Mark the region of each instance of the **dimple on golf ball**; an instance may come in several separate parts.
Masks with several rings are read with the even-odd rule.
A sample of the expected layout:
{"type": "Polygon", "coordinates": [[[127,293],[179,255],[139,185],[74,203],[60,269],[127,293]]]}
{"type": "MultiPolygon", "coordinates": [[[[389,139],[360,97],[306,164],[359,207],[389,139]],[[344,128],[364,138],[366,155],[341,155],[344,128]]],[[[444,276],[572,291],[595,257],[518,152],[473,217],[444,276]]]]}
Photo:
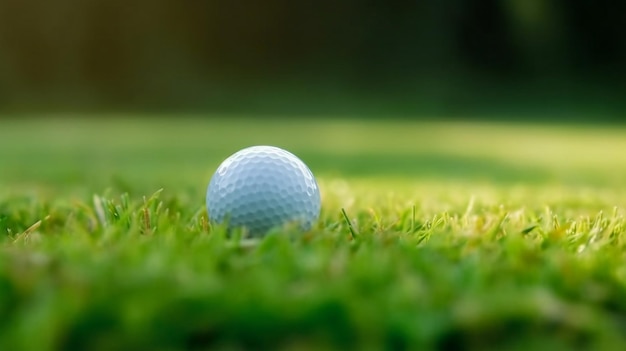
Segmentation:
{"type": "Polygon", "coordinates": [[[312,172],[300,159],[290,152],[274,146],[252,146],[236,152],[221,163],[210,180],[207,191],[206,201],[209,220],[213,223],[226,223],[229,229],[236,228],[245,228],[251,236],[262,236],[272,229],[293,223],[303,231],[309,230],[318,219],[321,207],[321,199],[318,185],[312,172]]]}

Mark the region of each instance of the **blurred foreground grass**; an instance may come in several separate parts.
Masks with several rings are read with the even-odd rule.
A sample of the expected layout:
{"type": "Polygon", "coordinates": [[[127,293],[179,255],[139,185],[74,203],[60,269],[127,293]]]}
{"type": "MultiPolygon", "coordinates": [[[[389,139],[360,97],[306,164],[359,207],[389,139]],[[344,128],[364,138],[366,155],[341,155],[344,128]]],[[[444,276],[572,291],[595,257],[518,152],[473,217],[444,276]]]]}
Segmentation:
{"type": "Polygon", "coordinates": [[[77,119],[2,121],[0,133],[0,350],[37,350],[322,349],[567,349],[622,350],[625,344],[626,322],[626,186],[622,181],[626,166],[626,130],[569,126],[337,121],[172,120],[124,119],[90,121],[77,119]],[[303,158],[319,178],[323,197],[322,218],[312,232],[289,241],[286,233],[274,233],[251,248],[224,236],[220,228],[207,225],[203,195],[212,171],[228,154],[251,144],[272,144],[287,148],[303,158]],[[352,235],[340,211],[344,208],[357,233],[352,235]]]}

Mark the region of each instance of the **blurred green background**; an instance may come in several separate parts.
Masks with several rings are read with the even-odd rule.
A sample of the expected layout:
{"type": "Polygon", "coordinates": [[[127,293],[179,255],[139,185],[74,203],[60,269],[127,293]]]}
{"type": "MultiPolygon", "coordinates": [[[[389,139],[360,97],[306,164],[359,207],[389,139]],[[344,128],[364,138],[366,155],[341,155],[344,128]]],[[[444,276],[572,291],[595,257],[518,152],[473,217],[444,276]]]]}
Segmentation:
{"type": "Polygon", "coordinates": [[[426,0],[409,2],[329,1],[304,2],[283,0],[255,2],[224,0],[193,1],[189,0],[57,0],[1,0],[0,5],[0,108],[6,117],[12,113],[108,111],[182,113],[246,113],[293,116],[312,115],[402,116],[416,118],[455,117],[464,118],[587,121],[621,121],[626,110],[626,2],[618,0],[587,1],[583,0],[426,0]]]}

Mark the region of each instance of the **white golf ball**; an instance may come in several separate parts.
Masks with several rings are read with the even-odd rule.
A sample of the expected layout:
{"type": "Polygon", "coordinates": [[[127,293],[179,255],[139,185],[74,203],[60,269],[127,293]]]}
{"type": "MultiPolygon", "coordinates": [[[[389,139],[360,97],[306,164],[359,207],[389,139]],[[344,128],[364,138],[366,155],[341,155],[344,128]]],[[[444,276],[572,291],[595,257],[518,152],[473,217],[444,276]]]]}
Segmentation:
{"type": "Polygon", "coordinates": [[[223,161],[212,177],[208,186],[206,200],[209,219],[212,223],[227,223],[229,229],[245,227],[251,236],[262,236],[272,229],[288,224],[295,224],[303,231],[309,230],[319,217],[321,206],[319,187],[314,176],[310,170],[298,157],[283,149],[271,146],[254,146],[240,150],[223,161]]]}

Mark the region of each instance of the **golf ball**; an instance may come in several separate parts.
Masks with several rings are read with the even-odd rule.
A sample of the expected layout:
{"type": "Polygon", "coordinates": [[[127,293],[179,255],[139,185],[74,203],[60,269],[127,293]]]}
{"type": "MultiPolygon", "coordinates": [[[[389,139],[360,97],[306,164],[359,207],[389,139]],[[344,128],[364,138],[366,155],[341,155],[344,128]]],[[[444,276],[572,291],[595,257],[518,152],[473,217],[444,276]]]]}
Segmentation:
{"type": "Polygon", "coordinates": [[[238,227],[245,228],[251,236],[262,236],[272,229],[288,224],[294,224],[304,231],[308,231],[319,217],[321,206],[319,187],[314,176],[308,167],[295,155],[278,147],[268,146],[252,146],[236,152],[221,163],[210,180],[207,191],[206,201],[209,220],[213,223],[226,223],[229,229],[238,227]]]}

